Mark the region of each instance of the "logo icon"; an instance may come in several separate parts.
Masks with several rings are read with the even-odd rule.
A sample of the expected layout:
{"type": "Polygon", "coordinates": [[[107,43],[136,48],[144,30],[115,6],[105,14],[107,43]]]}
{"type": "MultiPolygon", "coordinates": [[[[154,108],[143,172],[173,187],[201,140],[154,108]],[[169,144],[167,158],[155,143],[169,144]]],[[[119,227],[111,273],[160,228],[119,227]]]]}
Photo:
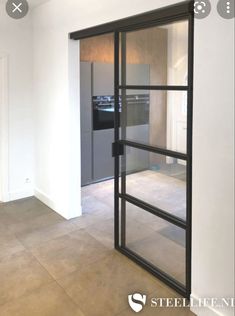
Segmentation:
{"type": "Polygon", "coordinates": [[[24,17],[25,17],[28,12],[29,8],[28,3],[26,0],[8,0],[6,4],[6,9],[7,13],[11,18],[16,19],[20,19],[24,17]]]}
{"type": "Polygon", "coordinates": [[[200,19],[202,19],[206,17],[210,14],[211,10],[211,4],[209,0],[204,0],[198,1],[200,0],[195,0],[194,3],[194,8],[195,18],[200,19]]]}
{"type": "Polygon", "coordinates": [[[128,302],[133,311],[135,311],[137,313],[141,311],[145,305],[146,304],[146,300],[147,296],[146,295],[142,295],[138,293],[133,294],[129,295],[128,296],[128,302]]]}
{"type": "Polygon", "coordinates": [[[217,10],[220,16],[225,19],[230,19],[234,18],[234,0],[220,0],[217,5],[217,10]]]}

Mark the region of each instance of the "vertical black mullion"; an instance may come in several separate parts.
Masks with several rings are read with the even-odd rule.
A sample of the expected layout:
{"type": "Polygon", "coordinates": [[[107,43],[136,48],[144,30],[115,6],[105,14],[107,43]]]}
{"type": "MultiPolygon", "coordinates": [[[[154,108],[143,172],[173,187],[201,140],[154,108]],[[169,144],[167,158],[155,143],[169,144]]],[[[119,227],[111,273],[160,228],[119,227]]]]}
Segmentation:
{"type": "MultiPolygon", "coordinates": [[[[126,33],[122,31],[121,36],[121,83],[122,85],[126,85],[126,33]]],[[[122,88],[122,94],[121,92],[122,99],[121,106],[122,104],[121,113],[121,139],[126,139],[127,114],[126,103],[126,90],[122,88]]],[[[123,198],[121,201],[121,246],[125,248],[126,242],[126,202],[123,198]]],[[[124,148],[124,154],[121,159],[122,170],[121,171],[121,192],[122,194],[126,194],[126,148],[124,148]]]]}
{"type": "Polygon", "coordinates": [[[188,93],[187,122],[187,153],[188,157],[187,166],[187,209],[186,220],[187,224],[186,231],[186,290],[187,298],[190,298],[191,290],[191,260],[192,228],[192,138],[193,116],[193,63],[194,41],[194,18],[193,13],[189,15],[188,36],[188,88],[189,86],[188,93]]]}
{"type": "MultiPolygon", "coordinates": [[[[115,32],[114,35],[114,89],[115,105],[114,128],[114,138],[115,144],[119,139],[119,87],[118,89],[119,83],[119,32],[115,32]]],[[[119,246],[119,199],[118,195],[119,191],[119,156],[115,156],[114,161],[115,165],[114,169],[114,178],[115,176],[114,183],[114,241],[116,250],[119,246]]]]}

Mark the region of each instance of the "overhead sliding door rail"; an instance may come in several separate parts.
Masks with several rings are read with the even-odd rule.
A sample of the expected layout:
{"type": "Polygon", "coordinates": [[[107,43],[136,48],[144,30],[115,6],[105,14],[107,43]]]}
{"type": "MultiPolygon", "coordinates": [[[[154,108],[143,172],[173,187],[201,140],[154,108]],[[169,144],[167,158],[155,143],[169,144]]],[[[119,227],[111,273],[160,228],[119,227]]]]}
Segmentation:
{"type": "Polygon", "coordinates": [[[76,40],[80,40],[86,38],[96,36],[113,32],[121,32],[140,28],[146,25],[150,26],[151,24],[158,25],[165,24],[172,21],[182,20],[182,18],[186,17],[193,12],[194,4],[192,0],[189,0],[155,10],[114,21],[88,28],[73,32],[69,34],[70,39],[76,40]]]}

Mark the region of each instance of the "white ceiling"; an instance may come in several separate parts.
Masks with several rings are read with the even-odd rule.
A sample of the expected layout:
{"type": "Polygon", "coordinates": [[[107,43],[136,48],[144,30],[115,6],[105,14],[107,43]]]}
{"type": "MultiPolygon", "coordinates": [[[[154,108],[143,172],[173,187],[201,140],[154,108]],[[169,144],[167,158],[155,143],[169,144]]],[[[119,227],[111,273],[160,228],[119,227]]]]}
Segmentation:
{"type": "MultiPolygon", "coordinates": [[[[27,0],[29,4],[30,7],[32,8],[40,5],[44,3],[50,1],[48,0],[27,0]]],[[[0,5],[1,3],[5,3],[8,1],[6,0],[0,0],[0,5]]]]}

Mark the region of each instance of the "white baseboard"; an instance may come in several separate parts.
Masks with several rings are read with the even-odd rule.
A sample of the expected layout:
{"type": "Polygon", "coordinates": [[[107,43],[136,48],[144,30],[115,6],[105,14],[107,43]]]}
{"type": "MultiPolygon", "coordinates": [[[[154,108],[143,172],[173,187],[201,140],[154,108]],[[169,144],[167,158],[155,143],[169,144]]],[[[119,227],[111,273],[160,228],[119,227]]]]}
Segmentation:
{"type": "Polygon", "coordinates": [[[57,205],[50,197],[40,190],[39,189],[35,189],[34,192],[35,197],[45,204],[60,215],[64,217],[58,209],[57,205]]]}
{"type": "MultiPolygon", "coordinates": [[[[210,306],[206,306],[204,307],[191,307],[191,309],[190,310],[198,316],[226,316],[230,315],[230,314],[222,312],[224,311],[222,310],[219,311],[210,306]]],[[[194,295],[191,295],[191,298],[195,303],[196,306],[199,301],[198,297],[194,295]]]]}
{"type": "Polygon", "coordinates": [[[21,199],[30,197],[34,196],[34,192],[33,188],[29,188],[31,189],[23,190],[19,190],[10,192],[5,196],[7,200],[7,201],[5,200],[4,202],[11,201],[13,201],[21,199]]]}
{"type": "Polygon", "coordinates": [[[43,192],[37,188],[35,188],[34,193],[35,197],[37,198],[54,211],[56,212],[64,218],[68,220],[81,216],[81,214],[77,212],[73,213],[73,214],[67,210],[65,211],[61,205],[60,203],[60,206],[57,202],[53,201],[53,199],[43,192]]]}

